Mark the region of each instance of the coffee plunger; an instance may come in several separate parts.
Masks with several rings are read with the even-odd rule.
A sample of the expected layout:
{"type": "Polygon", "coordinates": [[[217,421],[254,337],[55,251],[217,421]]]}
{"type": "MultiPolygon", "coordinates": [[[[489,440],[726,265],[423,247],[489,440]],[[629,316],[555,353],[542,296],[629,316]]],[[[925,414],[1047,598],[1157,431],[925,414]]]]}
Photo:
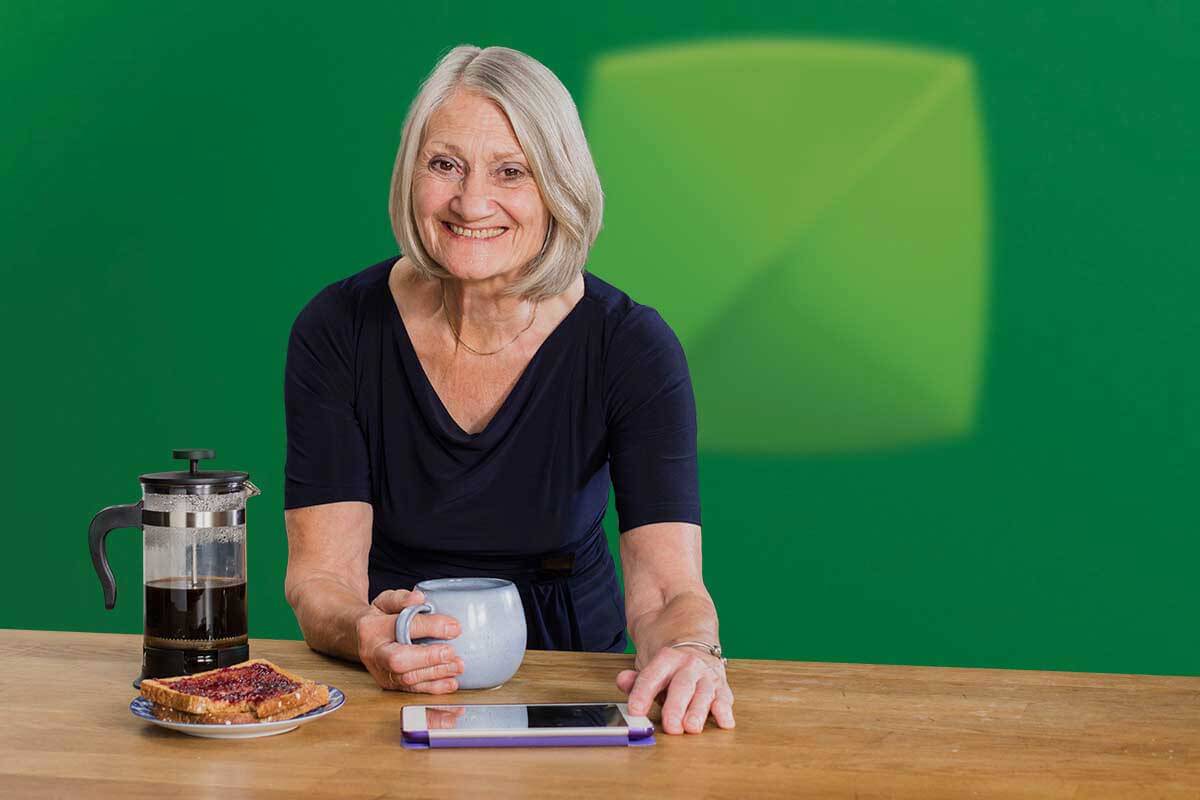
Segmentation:
{"type": "Polygon", "coordinates": [[[102,586],[106,609],[115,608],[116,584],[105,553],[105,538],[113,529],[140,526],[143,534],[144,635],[141,679],[196,673],[244,661],[249,658],[246,591],[246,500],[261,493],[245,472],[199,470],[198,462],[216,457],[212,449],[173,450],[173,458],[189,461],[188,471],[150,473],[139,476],[144,498],[135,504],[109,506],[95,515],[89,528],[89,544],[93,563],[102,586]]]}

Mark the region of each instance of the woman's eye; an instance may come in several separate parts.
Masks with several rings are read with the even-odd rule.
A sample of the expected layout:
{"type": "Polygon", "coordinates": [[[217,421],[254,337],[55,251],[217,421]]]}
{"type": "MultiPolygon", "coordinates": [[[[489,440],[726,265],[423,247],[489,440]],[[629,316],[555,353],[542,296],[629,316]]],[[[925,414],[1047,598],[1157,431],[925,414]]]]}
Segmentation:
{"type": "Polygon", "coordinates": [[[522,169],[515,167],[507,167],[502,169],[502,176],[507,179],[517,179],[524,176],[524,172],[522,169]]]}
{"type": "Polygon", "coordinates": [[[455,168],[455,164],[447,159],[441,158],[435,158],[430,163],[431,169],[435,172],[447,173],[452,172],[455,168]]]}

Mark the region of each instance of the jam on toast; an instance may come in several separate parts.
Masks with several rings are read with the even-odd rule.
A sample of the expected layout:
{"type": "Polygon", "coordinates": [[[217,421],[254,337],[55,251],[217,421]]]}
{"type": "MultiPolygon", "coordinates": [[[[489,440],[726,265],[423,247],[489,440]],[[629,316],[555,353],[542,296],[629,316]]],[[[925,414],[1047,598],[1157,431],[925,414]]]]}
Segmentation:
{"type": "Polygon", "coordinates": [[[159,718],[202,723],[228,723],[261,722],[288,719],[326,704],[329,696],[327,687],[284,670],[266,659],[254,659],[237,664],[191,675],[160,679],[147,679],[142,682],[141,694],[155,704],[154,712],[159,718]]]}

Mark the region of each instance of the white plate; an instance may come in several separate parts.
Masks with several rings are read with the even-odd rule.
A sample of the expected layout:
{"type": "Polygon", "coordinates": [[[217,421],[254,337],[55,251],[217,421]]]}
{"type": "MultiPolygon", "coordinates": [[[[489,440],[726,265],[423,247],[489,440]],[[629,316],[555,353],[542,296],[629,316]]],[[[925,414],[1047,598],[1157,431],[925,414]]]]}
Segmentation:
{"type": "Polygon", "coordinates": [[[269,722],[229,724],[205,724],[169,721],[159,719],[153,714],[151,701],[141,696],[134,698],[130,705],[130,710],[136,717],[160,726],[195,736],[209,738],[232,739],[253,738],[280,734],[293,730],[301,725],[329,714],[341,707],[345,701],[345,695],[337,688],[329,686],[330,701],[323,706],[291,719],[269,722]]]}

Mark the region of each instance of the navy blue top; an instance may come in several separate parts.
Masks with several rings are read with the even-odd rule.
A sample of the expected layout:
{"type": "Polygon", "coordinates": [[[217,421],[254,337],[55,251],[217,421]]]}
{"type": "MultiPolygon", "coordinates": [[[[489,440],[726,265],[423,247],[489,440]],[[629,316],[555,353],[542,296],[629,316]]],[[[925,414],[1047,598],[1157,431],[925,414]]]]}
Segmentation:
{"type": "Polygon", "coordinates": [[[287,436],[285,509],[342,501],[364,501],[372,504],[374,521],[368,571],[371,598],[388,588],[409,588],[422,579],[487,575],[512,579],[520,591],[527,619],[529,648],[622,651],[625,646],[624,604],[601,525],[612,482],[621,532],[646,524],[671,521],[700,524],[694,397],[684,354],[677,338],[657,312],[587,272],[583,297],[542,344],[493,418],[480,433],[466,434],[448,413],[422,368],[387,284],[394,257],[323,289],[300,313],[290,333],[284,382],[287,436]]]}

